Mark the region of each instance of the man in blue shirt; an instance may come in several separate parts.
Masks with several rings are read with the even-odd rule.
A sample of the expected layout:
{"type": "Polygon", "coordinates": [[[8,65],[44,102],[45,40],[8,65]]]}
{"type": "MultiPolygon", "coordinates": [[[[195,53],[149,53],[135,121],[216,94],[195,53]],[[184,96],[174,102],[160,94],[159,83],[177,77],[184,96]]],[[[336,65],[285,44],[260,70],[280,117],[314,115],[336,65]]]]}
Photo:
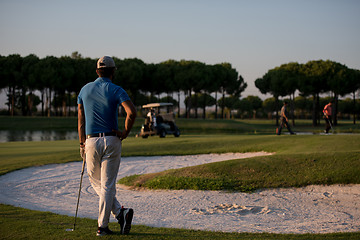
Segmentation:
{"type": "Polygon", "coordinates": [[[133,213],[133,209],[129,208],[123,208],[115,197],[116,193],[116,179],[120,165],[122,141],[128,136],[136,118],[136,109],[126,92],[121,87],[111,83],[116,69],[115,63],[111,57],[105,56],[98,60],[96,71],[99,77],[93,82],[86,84],[81,90],[78,96],[78,129],[80,144],[80,154],[83,159],[86,160],[89,179],[92,186],[100,198],[99,203],[98,229],[97,237],[113,233],[108,227],[110,213],[114,214],[120,225],[120,230],[122,234],[128,234],[130,230],[133,213]],[[125,125],[123,131],[118,131],[118,111],[119,105],[123,106],[126,113],[125,125]]]}

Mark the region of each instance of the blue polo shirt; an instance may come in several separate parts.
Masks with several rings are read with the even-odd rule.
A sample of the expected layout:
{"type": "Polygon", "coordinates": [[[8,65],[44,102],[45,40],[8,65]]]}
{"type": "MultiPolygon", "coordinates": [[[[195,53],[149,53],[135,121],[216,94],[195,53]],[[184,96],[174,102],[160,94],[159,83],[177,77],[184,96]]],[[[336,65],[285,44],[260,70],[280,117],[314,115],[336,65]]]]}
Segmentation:
{"type": "Polygon", "coordinates": [[[116,85],[112,83],[110,79],[102,77],[100,77],[94,81],[87,84],[82,88],[78,96],[77,103],[84,105],[85,119],[85,130],[86,134],[90,134],[106,132],[111,132],[113,129],[118,130],[118,109],[120,104],[125,101],[130,100],[128,94],[121,87],[116,85]]]}

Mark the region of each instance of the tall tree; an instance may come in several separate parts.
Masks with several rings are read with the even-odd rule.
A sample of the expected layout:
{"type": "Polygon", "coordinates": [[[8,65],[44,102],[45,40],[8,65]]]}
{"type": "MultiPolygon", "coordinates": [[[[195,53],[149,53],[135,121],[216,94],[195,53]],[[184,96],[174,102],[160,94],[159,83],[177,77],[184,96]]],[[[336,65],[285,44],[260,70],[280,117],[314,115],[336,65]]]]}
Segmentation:
{"type": "Polygon", "coordinates": [[[16,54],[12,54],[14,55],[9,55],[3,63],[2,66],[2,76],[6,79],[8,90],[8,109],[11,116],[13,116],[15,113],[16,102],[18,101],[18,97],[17,99],[18,94],[17,89],[22,86],[21,81],[21,68],[23,59],[22,59],[20,55],[16,54]]]}
{"type": "Polygon", "coordinates": [[[220,105],[223,106],[224,109],[222,110],[223,112],[223,118],[226,118],[226,112],[228,112],[227,118],[230,119],[232,116],[232,110],[238,109],[241,103],[239,97],[234,95],[231,95],[227,97],[223,97],[220,99],[219,100],[220,105]]]}
{"type": "Polygon", "coordinates": [[[297,111],[298,115],[297,118],[307,119],[305,118],[307,118],[306,114],[309,113],[311,113],[312,107],[312,101],[311,101],[307,98],[303,96],[296,96],[294,100],[294,106],[297,111]]]}
{"type": "Polygon", "coordinates": [[[215,108],[215,117],[217,120],[218,114],[218,106],[219,106],[218,102],[218,98],[217,94],[221,88],[221,87],[225,81],[226,77],[226,69],[221,65],[223,64],[214,64],[212,68],[213,72],[214,80],[213,84],[210,85],[213,90],[214,90],[215,94],[215,99],[216,103],[215,108]]]}
{"type": "Polygon", "coordinates": [[[301,65],[296,62],[289,62],[291,63],[281,65],[280,67],[276,68],[278,74],[278,78],[281,80],[277,83],[280,83],[281,87],[285,90],[286,95],[290,95],[290,117],[291,115],[293,125],[295,125],[294,112],[294,103],[295,93],[298,88],[298,83],[301,78],[300,66],[301,65]]]}
{"type": "MultiPolygon", "coordinates": [[[[145,64],[142,60],[135,58],[133,59],[125,59],[116,63],[117,65],[117,69],[115,77],[114,82],[115,83],[121,86],[128,91],[130,98],[132,98],[134,102],[135,101],[137,94],[145,75],[146,68],[145,64]]],[[[133,103],[136,104],[136,102],[133,103]]]]}
{"type": "Polygon", "coordinates": [[[306,96],[313,95],[313,107],[312,118],[313,126],[317,126],[320,119],[319,115],[320,111],[319,102],[319,94],[328,91],[329,89],[327,81],[327,75],[329,71],[329,65],[325,64],[323,60],[319,60],[317,61],[310,61],[303,65],[300,70],[303,76],[299,82],[299,90],[302,96],[306,96]]]}
{"type": "Polygon", "coordinates": [[[274,69],[270,69],[262,78],[258,78],[255,82],[255,86],[264,94],[269,93],[274,96],[275,102],[275,107],[274,111],[276,112],[276,125],[280,124],[279,123],[278,110],[280,108],[279,101],[279,96],[286,96],[287,92],[286,91],[282,85],[281,76],[281,71],[274,69]]]}
{"type": "Polygon", "coordinates": [[[334,98],[333,119],[335,127],[337,124],[337,118],[338,106],[339,96],[343,96],[347,94],[352,93],[354,88],[356,89],[356,78],[352,69],[350,69],[344,65],[341,64],[336,62],[330,62],[328,63],[330,66],[331,70],[329,71],[328,78],[328,82],[329,88],[334,94],[334,98]]]}
{"type": "MultiPolygon", "coordinates": [[[[353,97],[353,124],[356,124],[356,112],[359,116],[360,114],[360,104],[356,105],[356,102],[358,102],[359,104],[360,101],[356,101],[356,92],[360,90],[360,70],[358,70],[352,69],[353,72],[352,77],[352,81],[354,82],[353,93],[352,91],[353,97]]],[[[360,96],[360,93],[359,94],[360,96]]]]}
{"type": "MultiPolygon", "coordinates": [[[[254,96],[250,95],[245,98],[250,104],[250,114],[251,112],[252,114],[253,119],[255,119],[258,111],[262,106],[262,101],[258,96],[254,96]]],[[[250,115],[251,118],[251,114],[250,115]]]]}
{"type": "Polygon", "coordinates": [[[37,78],[37,74],[35,68],[36,64],[40,61],[38,57],[33,54],[31,54],[23,58],[23,61],[21,69],[22,85],[22,91],[21,97],[22,101],[22,114],[25,115],[32,115],[32,112],[35,94],[34,96],[33,91],[35,91],[38,86],[37,78]],[[27,94],[27,91],[29,91],[29,94],[27,94]]]}
{"type": "Polygon", "coordinates": [[[37,66],[38,71],[40,71],[39,76],[39,80],[42,87],[43,85],[43,91],[42,95],[45,97],[45,100],[42,96],[42,102],[44,103],[46,115],[49,117],[52,115],[52,105],[53,92],[56,85],[56,82],[60,82],[59,77],[57,70],[59,68],[58,63],[59,63],[57,58],[52,56],[48,56],[40,60],[37,66]]]}
{"type": "Polygon", "coordinates": [[[262,106],[263,110],[267,113],[268,117],[268,119],[272,119],[272,114],[275,110],[277,106],[275,100],[275,98],[273,97],[269,98],[268,98],[263,101],[262,106]]]}
{"type": "Polygon", "coordinates": [[[190,118],[190,110],[192,106],[191,97],[193,80],[194,80],[192,73],[195,71],[192,71],[192,63],[194,62],[183,60],[181,60],[178,65],[177,69],[177,73],[175,77],[176,81],[178,81],[180,85],[180,90],[184,92],[185,98],[188,97],[185,101],[185,114],[186,118],[190,118]]]}
{"type": "MultiPolygon", "coordinates": [[[[242,77],[243,76],[239,76],[237,71],[233,68],[232,67],[230,63],[223,63],[222,66],[225,70],[225,75],[223,79],[222,77],[220,84],[220,88],[222,95],[222,99],[225,99],[225,94],[233,95],[231,96],[234,97],[240,98],[242,92],[246,89],[247,85],[242,77]]],[[[223,118],[225,117],[224,113],[225,105],[226,101],[224,100],[222,101],[221,102],[221,106],[222,112],[221,114],[223,118]]],[[[231,102],[233,101],[228,101],[231,102]]]]}

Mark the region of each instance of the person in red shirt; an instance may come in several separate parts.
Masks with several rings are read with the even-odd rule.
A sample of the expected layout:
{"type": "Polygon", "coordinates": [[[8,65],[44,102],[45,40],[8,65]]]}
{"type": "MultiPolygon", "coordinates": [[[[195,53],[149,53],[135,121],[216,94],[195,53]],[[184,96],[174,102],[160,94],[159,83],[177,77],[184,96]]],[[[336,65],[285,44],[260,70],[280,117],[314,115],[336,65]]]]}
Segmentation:
{"type": "Polygon", "coordinates": [[[326,105],[325,106],[323,110],[324,118],[326,122],[326,127],[325,132],[328,133],[329,133],[329,131],[332,127],[332,101],[331,101],[326,105]]]}

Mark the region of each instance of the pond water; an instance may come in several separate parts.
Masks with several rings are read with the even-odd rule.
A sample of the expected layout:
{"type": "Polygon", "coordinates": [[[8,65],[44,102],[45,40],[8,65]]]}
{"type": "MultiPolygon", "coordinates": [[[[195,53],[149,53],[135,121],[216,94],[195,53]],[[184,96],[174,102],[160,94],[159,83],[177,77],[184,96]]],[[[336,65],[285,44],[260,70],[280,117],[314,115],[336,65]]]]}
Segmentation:
{"type": "MultiPolygon", "coordinates": [[[[4,142],[27,141],[45,141],[66,140],[78,140],[78,132],[76,131],[20,131],[0,130],[0,142],[4,142]]],[[[296,132],[296,135],[330,135],[334,134],[334,133],[324,134],[326,133],[303,132],[296,132]]],[[[358,133],[335,133],[337,135],[353,135],[358,133]]],[[[289,135],[289,132],[283,132],[282,135],[289,135]]]]}
{"type": "Polygon", "coordinates": [[[78,135],[77,131],[15,131],[3,130],[1,131],[0,132],[0,142],[26,141],[44,141],[65,140],[73,140],[78,139],[78,135]]]}

